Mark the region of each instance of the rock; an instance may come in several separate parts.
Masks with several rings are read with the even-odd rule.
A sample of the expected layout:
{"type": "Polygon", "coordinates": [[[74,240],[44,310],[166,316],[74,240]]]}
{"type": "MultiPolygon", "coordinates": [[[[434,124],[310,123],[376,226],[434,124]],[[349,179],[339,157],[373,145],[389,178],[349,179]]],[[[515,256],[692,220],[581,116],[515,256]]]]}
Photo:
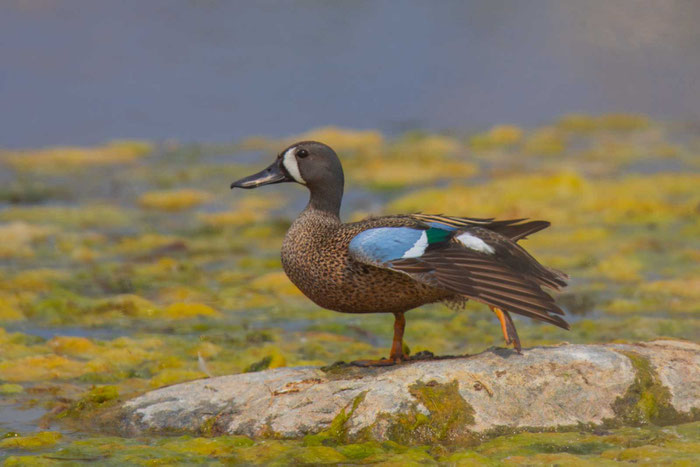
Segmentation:
{"type": "Polygon", "coordinates": [[[645,423],[668,424],[700,419],[700,345],[689,342],[662,340],[648,343],[596,345],[566,345],[526,349],[521,356],[509,349],[491,349],[475,356],[419,361],[385,368],[359,368],[343,365],[324,370],[313,367],[285,368],[198,380],[152,391],[123,404],[119,413],[119,426],[128,434],[188,432],[203,434],[234,434],[296,438],[311,434],[343,441],[390,439],[401,443],[470,442],[488,435],[517,430],[579,429],[645,423]]]}

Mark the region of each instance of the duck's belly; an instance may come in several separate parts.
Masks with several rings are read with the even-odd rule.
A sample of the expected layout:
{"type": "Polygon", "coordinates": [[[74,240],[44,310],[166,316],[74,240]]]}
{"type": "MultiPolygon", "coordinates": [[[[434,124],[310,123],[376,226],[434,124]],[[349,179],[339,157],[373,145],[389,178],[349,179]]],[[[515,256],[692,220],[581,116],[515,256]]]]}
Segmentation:
{"type": "Polygon", "coordinates": [[[314,260],[304,264],[295,261],[295,255],[282,255],[282,261],[285,272],[292,282],[309,298],[321,307],[336,311],[348,313],[378,313],[401,312],[426,304],[450,298],[454,294],[417,282],[403,274],[363,264],[351,259],[346,253],[325,255],[317,251],[314,260]]]}

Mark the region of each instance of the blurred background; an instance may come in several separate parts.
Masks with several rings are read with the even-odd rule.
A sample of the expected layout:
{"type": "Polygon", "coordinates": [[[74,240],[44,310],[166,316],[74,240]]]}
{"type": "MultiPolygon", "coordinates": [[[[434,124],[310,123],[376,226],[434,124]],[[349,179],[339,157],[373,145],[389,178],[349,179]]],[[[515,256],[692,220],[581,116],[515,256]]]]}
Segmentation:
{"type": "Polygon", "coordinates": [[[393,134],[416,128],[425,130],[478,129],[504,121],[535,126],[572,111],[595,113],[622,111],[650,114],[654,118],[696,119],[700,108],[700,32],[697,27],[700,5],[690,1],[579,2],[567,1],[481,1],[403,2],[399,9],[393,1],[275,1],[249,2],[206,0],[93,2],[70,0],[6,0],[0,7],[0,54],[3,63],[0,81],[0,134],[3,147],[32,147],[56,144],[93,144],[116,138],[144,138],[152,140],[227,142],[254,135],[281,137],[329,124],[376,129],[393,134]]]}
{"type": "MultiPolygon", "coordinates": [[[[287,366],[318,365],[386,355],[391,344],[392,316],[345,315],[320,309],[299,293],[282,272],[278,253],[287,227],[308,200],[306,191],[293,183],[231,193],[230,182],[264,168],[283,147],[299,139],[316,139],[334,146],[344,163],[347,187],[342,213],[345,221],[389,213],[424,212],[476,217],[547,219],[553,226],[521,243],[543,263],[570,273],[570,287],[555,295],[573,327],[570,332],[515,316],[523,346],[648,340],[662,338],[697,340],[700,331],[700,17],[700,3],[688,1],[333,1],[150,1],[5,0],[0,3],[0,455],[10,465],[66,459],[112,462],[204,463],[212,460],[249,462],[321,462],[314,445],[278,440],[101,437],[96,414],[138,393],[191,379],[287,366]]],[[[545,441],[509,438],[481,450],[483,458],[497,463],[512,455],[548,455],[549,462],[613,460],[676,462],[691,459],[698,424],[671,432],[651,427],[605,434],[548,434],[545,441]]],[[[485,306],[470,302],[463,312],[432,304],[407,313],[406,341],[411,350],[458,355],[504,345],[497,320],[485,306]]],[[[373,461],[449,461],[447,451],[378,445],[371,448],[373,461]]],[[[329,447],[327,460],[349,461],[348,451],[329,447]]]]}

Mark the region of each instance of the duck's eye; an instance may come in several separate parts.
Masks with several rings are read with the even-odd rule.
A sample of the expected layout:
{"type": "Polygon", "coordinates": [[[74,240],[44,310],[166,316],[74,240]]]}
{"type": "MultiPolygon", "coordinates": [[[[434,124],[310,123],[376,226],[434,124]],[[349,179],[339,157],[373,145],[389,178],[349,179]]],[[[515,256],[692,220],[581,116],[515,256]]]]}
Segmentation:
{"type": "Polygon", "coordinates": [[[304,158],[308,156],[309,154],[307,150],[303,149],[300,149],[296,151],[295,155],[299,158],[304,158]]]}

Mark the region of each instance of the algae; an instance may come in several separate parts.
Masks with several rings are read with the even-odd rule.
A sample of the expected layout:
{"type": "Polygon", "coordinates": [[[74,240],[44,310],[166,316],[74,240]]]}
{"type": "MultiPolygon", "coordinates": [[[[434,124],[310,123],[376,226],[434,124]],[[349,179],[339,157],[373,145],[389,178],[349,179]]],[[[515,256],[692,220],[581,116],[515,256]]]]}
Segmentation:
{"type": "Polygon", "coordinates": [[[700,411],[696,410],[691,413],[684,414],[676,410],[671,403],[671,395],[669,389],[662,384],[656,371],[649,360],[643,356],[633,351],[617,350],[629,359],[635,371],[635,380],[623,396],[618,398],[613,404],[613,408],[619,423],[631,426],[639,426],[651,423],[662,426],[700,420],[700,411]]]}
{"type": "MultiPolygon", "coordinates": [[[[417,211],[469,216],[543,218],[553,225],[521,243],[545,264],[565,270],[573,278],[569,289],[556,297],[573,323],[571,332],[514,317],[523,345],[650,340],[661,336],[695,340],[700,333],[698,298],[698,142],[689,127],[653,121],[644,115],[567,115],[535,129],[501,124],[477,134],[413,131],[393,138],[375,130],[357,131],[328,126],[283,140],[252,139],[234,145],[122,143],[83,148],[56,148],[1,152],[0,170],[11,179],[0,191],[0,334],[0,391],[7,407],[48,410],[40,424],[64,423],[71,428],[60,441],[40,452],[14,454],[6,464],[96,461],[114,465],[133,463],[290,462],[294,460],[381,463],[539,463],[644,462],[687,462],[698,437],[695,425],[668,426],[666,435],[654,427],[696,418],[668,410],[668,396],[643,361],[635,366],[639,381],[617,405],[624,424],[636,424],[642,428],[615,428],[610,435],[595,435],[593,427],[565,427],[575,433],[547,433],[519,451],[523,437],[505,429],[479,445],[456,426],[468,426],[468,413],[451,388],[415,387],[416,411],[395,427],[397,439],[411,438],[407,425],[423,438],[448,446],[430,448],[345,438],[342,429],[313,446],[284,440],[251,440],[247,446],[218,447],[203,441],[181,441],[201,453],[178,451],[179,438],[139,440],[97,437],[103,411],[114,410],[112,403],[157,387],[206,376],[239,373],[253,366],[317,365],[386,355],[391,339],[391,316],[338,314],[322,310],[305,299],[281,272],[279,249],[284,233],[307,198],[303,188],[281,185],[241,197],[228,191],[229,182],[257,170],[287,144],[300,139],[319,139],[333,146],[343,160],[348,182],[344,216],[357,220],[372,215],[417,211]],[[430,402],[433,389],[461,408],[456,419],[439,403],[430,402]],[[102,402],[91,400],[90,392],[108,386],[119,396],[102,402]],[[474,450],[495,440],[503,440],[502,448],[488,452],[474,450]]],[[[417,352],[428,348],[437,355],[474,353],[503,343],[497,321],[485,307],[470,302],[460,311],[434,304],[407,313],[406,339],[417,352]]],[[[327,371],[328,378],[351,378],[358,369],[340,365],[327,371]]],[[[216,440],[222,429],[213,417],[202,434],[216,440]]],[[[11,420],[1,420],[13,433],[33,434],[11,420]]]]}
{"type": "MultiPolygon", "coordinates": [[[[433,445],[437,444],[452,445],[472,445],[478,443],[478,436],[471,432],[468,427],[474,424],[474,410],[459,393],[459,384],[456,380],[451,382],[442,384],[432,381],[426,383],[418,381],[409,387],[410,393],[423,408],[428,411],[428,415],[416,405],[412,409],[400,414],[380,414],[377,418],[377,424],[388,423],[387,438],[400,444],[415,445],[433,445]]],[[[367,437],[371,432],[371,427],[364,433],[367,437]]]]}

